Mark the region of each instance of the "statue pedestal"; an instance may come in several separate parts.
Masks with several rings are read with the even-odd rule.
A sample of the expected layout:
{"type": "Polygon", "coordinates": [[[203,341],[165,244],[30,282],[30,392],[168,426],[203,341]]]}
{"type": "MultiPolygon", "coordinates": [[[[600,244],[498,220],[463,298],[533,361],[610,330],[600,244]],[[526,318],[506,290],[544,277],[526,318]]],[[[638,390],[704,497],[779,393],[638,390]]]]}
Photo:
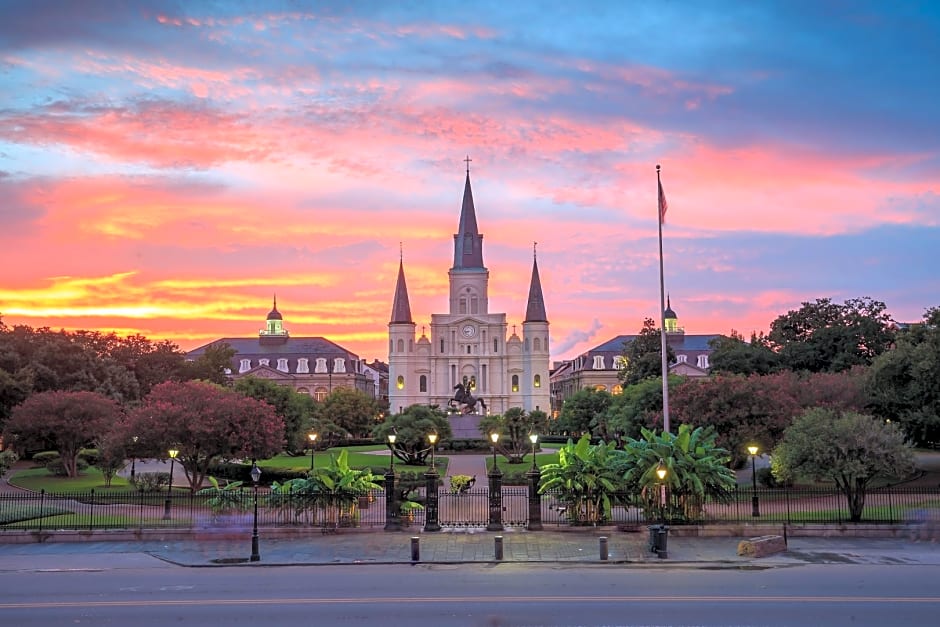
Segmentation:
{"type": "Polygon", "coordinates": [[[461,440],[480,440],[484,437],[479,430],[479,426],[484,416],[475,413],[463,414],[452,414],[448,416],[452,432],[452,439],[461,440]]]}

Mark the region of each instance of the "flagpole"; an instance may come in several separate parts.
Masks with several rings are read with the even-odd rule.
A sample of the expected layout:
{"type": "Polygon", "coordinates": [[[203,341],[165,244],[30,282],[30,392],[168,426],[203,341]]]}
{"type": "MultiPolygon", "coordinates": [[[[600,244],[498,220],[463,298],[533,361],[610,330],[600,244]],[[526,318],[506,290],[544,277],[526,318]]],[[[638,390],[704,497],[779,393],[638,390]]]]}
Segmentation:
{"type": "Polygon", "coordinates": [[[660,304],[661,356],[662,382],[663,410],[663,433],[670,432],[669,400],[668,393],[668,369],[667,346],[665,319],[665,302],[662,230],[665,200],[661,183],[661,167],[658,163],[656,167],[657,177],[657,210],[658,228],[659,262],[660,304]]]}

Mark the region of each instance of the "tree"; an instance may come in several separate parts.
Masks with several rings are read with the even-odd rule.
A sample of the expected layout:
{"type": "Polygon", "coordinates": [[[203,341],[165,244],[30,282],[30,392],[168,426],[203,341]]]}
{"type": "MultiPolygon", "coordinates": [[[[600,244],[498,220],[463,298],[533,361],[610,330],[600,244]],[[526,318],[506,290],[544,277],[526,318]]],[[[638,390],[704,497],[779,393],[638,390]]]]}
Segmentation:
{"type": "Polygon", "coordinates": [[[300,393],[287,386],[265,379],[249,376],[237,380],[234,385],[235,390],[252,398],[266,402],[274,408],[276,413],[284,422],[284,449],[294,454],[302,453],[308,444],[307,434],[313,426],[313,416],[316,410],[314,399],[308,394],[300,393]]]}
{"type": "Polygon", "coordinates": [[[380,413],[378,405],[375,400],[361,391],[348,388],[336,388],[319,406],[318,417],[325,420],[338,425],[346,432],[351,434],[355,437],[369,437],[380,413]]]}
{"type": "Polygon", "coordinates": [[[859,522],[862,516],[867,489],[875,478],[902,478],[914,471],[913,452],[898,424],[884,422],[864,414],[821,408],[806,410],[786,431],[783,440],[774,450],[772,458],[772,473],[778,481],[793,480],[798,474],[829,478],[847,498],[851,522],[859,522]]]}
{"type": "Polygon", "coordinates": [[[393,455],[407,465],[425,465],[430,454],[430,443],[427,438],[428,434],[437,433],[441,442],[452,437],[450,424],[445,413],[437,408],[417,404],[407,407],[402,413],[390,415],[381,423],[374,427],[373,436],[387,445],[393,455]],[[396,441],[393,445],[388,442],[388,434],[396,434],[396,441]]]}
{"type": "Polygon", "coordinates": [[[940,443],[940,360],[940,308],[934,307],[926,311],[923,321],[899,332],[895,348],[878,356],[874,361],[867,377],[867,389],[873,414],[883,419],[900,422],[907,436],[915,445],[937,447],[940,443]]]}
{"type": "Polygon", "coordinates": [[[849,299],[841,306],[827,299],[817,299],[815,303],[804,302],[799,310],[792,310],[773,321],[768,339],[779,355],[783,366],[796,371],[804,370],[812,372],[840,372],[859,365],[870,365],[874,358],[888,350],[894,343],[894,326],[884,303],[867,298],[849,299]]]}
{"type": "Polygon", "coordinates": [[[130,441],[130,434],[139,434],[138,449],[154,457],[165,458],[167,451],[173,447],[179,451],[177,462],[182,466],[192,489],[199,488],[207,474],[210,465],[222,459],[267,458],[282,450],[284,423],[269,404],[213,384],[200,381],[166,382],[155,386],[140,406],[131,413],[125,429],[124,442],[130,441]]]}
{"type": "Polygon", "coordinates": [[[638,491],[645,496],[648,518],[653,517],[656,508],[666,505],[660,502],[656,489],[660,482],[656,471],[661,462],[667,469],[665,483],[678,509],[669,513],[671,518],[681,517],[686,520],[700,519],[706,495],[718,499],[726,498],[736,485],[735,475],[727,465],[731,458],[727,450],[716,444],[717,435],[712,427],[694,427],[688,424],[680,424],[677,433],[659,433],[643,428],[640,438],[628,440],[622,452],[626,471],[623,476],[628,488],[638,491]]]}
{"type": "Polygon", "coordinates": [[[771,373],[780,369],[780,359],[778,354],[773,351],[763,334],[753,334],[748,342],[733,329],[730,336],[720,336],[710,341],[709,345],[712,349],[709,359],[711,374],[741,374],[745,375],[756,374],[762,375],[771,373]]]}
{"type": "Polygon", "coordinates": [[[202,354],[192,361],[185,364],[182,375],[184,379],[208,381],[220,385],[227,385],[229,381],[228,373],[232,366],[232,360],[238,352],[226,342],[217,342],[206,347],[202,354]]]}
{"type": "MultiPolygon", "coordinates": [[[[619,443],[626,437],[639,437],[642,427],[651,428],[656,425],[662,426],[663,407],[661,378],[657,376],[623,388],[621,395],[613,395],[604,420],[608,431],[619,443]]],[[[686,378],[671,374],[669,384],[671,391],[686,378]]]]}
{"type": "Polygon", "coordinates": [[[91,444],[120,420],[121,409],[115,402],[100,394],[91,392],[74,392],[50,391],[35,394],[14,409],[4,433],[4,439],[12,440],[16,449],[21,452],[30,449],[51,447],[59,452],[67,477],[78,477],[77,459],[81,449],[91,444]]]}
{"type": "Polygon", "coordinates": [[[598,433],[606,434],[606,426],[603,421],[611,401],[611,394],[603,390],[597,390],[586,388],[575,393],[564,401],[555,429],[576,435],[598,433]]]}
{"type": "MultiPolygon", "coordinates": [[[[648,378],[662,377],[662,342],[660,330],[656,327],[656,323],[650,318],[646,318],[638,335],[631,341],[624,343],[623,364],[618,375],[624,386],[632,385],[648,378]]],[[[667,363],[673,363],[676,358],[672,349],[667,343],[667,363]]]]}
{"type": "Polygon", "coordinates": [[[485,439],[489,439],[489,434],[495,432],[500,434],[498,448],[510,464],[523,463],[525,456],[532,448],[529,434],[545,434],[548,426],[548,417],[546,413],[536,409],[528,414],[520,407],[511,407],[502,415],[489,415],[480,421],[480,430],[485,439]]]}

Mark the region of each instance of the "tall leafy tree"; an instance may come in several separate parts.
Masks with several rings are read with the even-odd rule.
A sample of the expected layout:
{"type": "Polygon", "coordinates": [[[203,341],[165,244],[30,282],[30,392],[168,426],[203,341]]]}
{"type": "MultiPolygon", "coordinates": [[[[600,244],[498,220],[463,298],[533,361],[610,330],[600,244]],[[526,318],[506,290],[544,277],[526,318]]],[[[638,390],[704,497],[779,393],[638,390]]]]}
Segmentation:
{"type": "Polygon", "coordinates": [[[4,432],[4,439],[13,441],[15,448],[21,451],[31,449],[51,447],[58,451],[67,475],[72,478],[78,476],[77,459],[81,449],[92,444],[120,421],[122,410],[114,401],[98,393],[82,392],[46,391],[33,395],[15,408],[4,432]]]}
{"type": "Polygon", "coordinates": [[[548,427],[548,415],[540,410],[534,410],[528,413],[520,407],[511,407],[502,415],[495,414],[487,416],[480,421],[480,430],[483,437],[488,439],[490,433],[496,432],[500,434],[498,449],[510,463],[522,463],[527,453],[531,451],[532,446],[529,434],[545,434],[548,427]]]}
{"type": "MultiPolygon", "coordinates": [[[[622,383],[626,386],[635,384],[645,379],[658,377],[662,377],[662,343],[660,331],[653,319],[646,318],[638,335],[631,341],[625,343],[623,354],[623,365],[618,375],[622,383]]],[[[675,355],[671,347],[667,345],[667,364],[675,361],[675,355]]]]}
{"type": "Polygon", "coordinates": [[[787,481],[801,475],[829,478],[846,497],[852,523],[861,521],[867,490],[876,478],[903,478],[915,470],[913,452],[898,424],[884,422],[869,415],[821,408],[815,408],[806,411],[788,428],[781,443],[774,450],[772,458],[772,472],[779,481],[787,481]]]}
{"type": "Polygon", "coordinates": [[[284,422],[285,450],[299,455],[308,445],[307,433],[314,427],[313,418],[317,404],[309,394],[300,393],[289,387],[270,380],[249,376],[237,380],[234,385],[235,390],[252,398],[266,402],[272,406],[284,422]]]}
{"type": "Polygon", "coordinates": [[[438,435],[440,442],[450,439],[452,435],[450,424],[445,413],[437,408],[416,404],[406,408],[400,413],[386,417],[384,421],[374,427],[373,436],[390,447],[390,453],[407,465],[425,465],[431,451],[428,435],[434,433],[438,435]],[[396,441],[394,445],[388,442],[388,434],[396,434],[396,441]]]}
{"type": "Polygon", "coordinates": [[[282,450],[284,424],[271,405],[217,385],[200,381],[166,382],[155,386],[140,406],[133,410],[129,416],[123,441],[130,441],[132,435],[139,435],[136,450],[154,457],[165,458],[169,449],[174,448],[179,451],[177,462],[182,466],[192,489],[200,487],[211,464],[222,459],[267,458],[282,450]]]}
{"type": "Polygon", "coordinates": [[[318,407],[319,418],[339,426],[354,437],[369,437],[381,413],[380,408],[376,400],[361,391],[348,388],[336,388],[318,407]]]}
{"type": "MultiPolygon", "coordinates": [[[[609,434],[620,442],[625,438],[639,438],[641,428],[651,428],[657,425],[662,426],[663,403],[661,378],[657,377],[644,380],[638,383],[623,388],[622,393],[612,396],[611,403],[607,411],[605,420],[609,434]]],[[[670,389],[673,389],[683,381],[684,377],[670,375],[670,389]]]]}
{"type": "Polygon", "coordinates": [[[605,436],[607,430],[605,420],[607,411],[611,403],[611,394],[603,390],[597,390],[586,388],[575,393],[565,400],[554,429],[576,435],[587,433],[605,436]]]}
{"type": "Polygon", "coordinates": [[[238,352],[227,343],[222,342],[209,345],[202,354],[192,361],[186,363],[183,370],[183,378],[191,380],[202,380],[225,386],[230,382],[228,372],[232,366],[232,359],[238,352]]]}
{"type": "Polygon", "coordinates": [[[921,322],[899,332],[895,348],[877,357],[868,373],[867,390],[873,412],[881,418],[899,422],[909,438],[918,446],[940,446],[940,307],[927,309],[921,322]]]}
{"type": "Polygon", "coordinates": [[[753,333],[749,342],[732,329],[731,336],[720,336],[710,341],[712,351],[709,356],[710,374],[740,374],[744,375],[757,374],[762,375],[771,373],[780,369],[780,356],[773,351],[764,335],[753,333]]]}
{"type": "Polygon", "coordinates": [[[768,339],[778,352],[783,365],[792,370],[804,370],[812,372],[840,372],[860,365],[869,366],[874,358],[888,350],[894,343],[894,326],[884,303],[867,297],[847,300],[841,306],[828,299],[817,299],[814,303],[804,302],[799,310],[792,310],[772,321],[768,339]]]}

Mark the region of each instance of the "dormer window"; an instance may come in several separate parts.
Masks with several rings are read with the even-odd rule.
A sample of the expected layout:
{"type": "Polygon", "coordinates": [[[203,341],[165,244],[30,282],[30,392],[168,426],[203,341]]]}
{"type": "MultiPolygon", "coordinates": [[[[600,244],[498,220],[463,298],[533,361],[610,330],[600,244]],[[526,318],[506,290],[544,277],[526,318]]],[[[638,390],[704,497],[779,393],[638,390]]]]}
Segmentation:
{"type": "Polygon", "coordinates": [[[334,361],[333,373],[346,373],[345,362],[345,358],[335,358],[334,361]]]}
{"type": "Polygon", "coordinates": [[[251,359],[241,359],[240,364],[239,373],[244,373],[251,369],[251,359]]]}
{"type": "Polygon", "coordinates": [[[296,372],[299,373],[309,373],[309,369],[308,358],[299,358],[298,360],[296,372]]]}
{"type": "Polygon", "coordinates": [[[680,354],[678,355],[677,356],[677,362],[680,363],[687,363],[687,355],[685,354],[680,354]]]}
{"type": "Polygon", "coordinates": [[[605,369],[605,361],[604,356],[600,355],[593,356],[593,369],[605,369]]]}
{"type": "Polygon", "coordinates": [[[269,366],[269,359],[265,358],[261,358],[260,360],[259,358],[259,365],[262,366],[269,366]]]}
{"type": "Polygon", "coordinates": [[[702,369],[709,369],[709,364],[708,355],[699,355],[697,358],[697,366],[702,369]]]}
{"type": "Polygon", "coordinates": [[[326,358],[316,358],[315,373],[327,373],[327,363],[326,358]]]}
{"type": "Polygon", "coordinates": [[[277,362],[277,370],[284,372],[288,372],[288,358],[279,358],[277,362]]]}

